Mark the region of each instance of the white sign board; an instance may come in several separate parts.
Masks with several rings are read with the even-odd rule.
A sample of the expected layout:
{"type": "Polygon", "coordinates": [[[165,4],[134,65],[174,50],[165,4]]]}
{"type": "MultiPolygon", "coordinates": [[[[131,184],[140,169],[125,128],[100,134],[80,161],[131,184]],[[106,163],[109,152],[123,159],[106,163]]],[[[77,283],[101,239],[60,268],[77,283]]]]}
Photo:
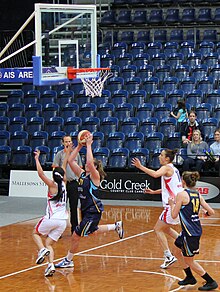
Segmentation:
{"type": "MultiPolygon", "coordinates": [[[[46,184],[39,178],[37,171],[31,171],[15,170],[11,170],[10,175],[9,192],[9,196],[14,197],[38,197],[38,198],[42,197],[46,198],[47,196],[48,188],[46,184]]],[[[44,173],[50,178],[52,178],[52,171],[45,171],[44,173]]]]}

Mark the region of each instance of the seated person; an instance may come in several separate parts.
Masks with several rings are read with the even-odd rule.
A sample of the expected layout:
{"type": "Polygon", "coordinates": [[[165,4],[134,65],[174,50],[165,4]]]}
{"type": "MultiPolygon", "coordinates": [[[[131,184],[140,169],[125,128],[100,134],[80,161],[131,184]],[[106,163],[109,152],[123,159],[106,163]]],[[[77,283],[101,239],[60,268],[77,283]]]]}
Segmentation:
{"type": "Polygon", "coordinates": [[[217,171],[219,170],[219,165],[220,167],[219,163],[220,149],[220,128],[219,128],[215,130],[214,135],[215,142],[210,145],[210,148],[212,156],[214,156],[215,161],[214,162],[214,166],[217,171]]]}
{"type": "Polygon", "coordinates": [[[204,130],[203,125],[196,120],[197,117],[196,112],[191,110],[189,113],[188,117],[189,121],[185,123],[183,123],[180,130],[182,138],[183,145],[187,145],[188,143],[192,141],[192,135],[193,131],[197,129],[200,130],[201,134],[201,137],[204,138],[204,130]]]}
{"type": "Polygon", "coordinates": [[[200,130],[194,130],[192,134],[192,142],[189,142],[187,146],[187,155],[188,157],[184,160],[182,169],[183,171],[187,171],[192,169],[192,167],[194,167],[196,171],[201,171],[207,158],[204,151],[208,151],[209,149],[209,147],[207,143],[203,141],[202,140],[201,134],[200,130]]]}

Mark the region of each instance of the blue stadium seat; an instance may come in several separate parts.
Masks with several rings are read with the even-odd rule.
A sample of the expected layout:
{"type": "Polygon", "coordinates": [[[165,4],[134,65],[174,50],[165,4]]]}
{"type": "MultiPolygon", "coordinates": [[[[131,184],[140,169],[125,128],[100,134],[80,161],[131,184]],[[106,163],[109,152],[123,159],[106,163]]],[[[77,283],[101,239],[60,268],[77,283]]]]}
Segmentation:
{"type": "Polygon", "coordinates": [[[181,66],[184,60],[184,57],[182,53],[174,53],[170,54],[167,58],[167,63],[171,68],[171,70],[175,70],[177,68],[175,67],[181,66]]]}
{"type": "Polygon", "coordinates": [[[66,104],[62,109],[60,112],[60,116],[64,119],[65,122],[69,117],[74,117],[78,115],[79,109],[79,108],[78,104],[74,103],[69,103],[71,104],[66,104]]]}
{"type": "Polygon", "coordinates": [[[220,8],[216,8],[214,12],[213,21],[215,24],[220,24],[220,8]]]}
{"type": "Polygon", "coordinates": [[[203,58],[202,62],[207,65],[208,68],[211,69],[216,66],[218,66],[219,62],[218,64],[219,60],[219,54],[216,52],[212,52],[214,53],[210,53],[203,57],[203,58]]]}
{"type": "Polygon", "coordinates": [[[125,81],[124,88],[130,92],[138,90],[141,88],[142,79],[139,77],[130,77],[132,78],[127,78],[125,81]]]}
{"type": "Polygon", "coordinates": [[[220,89],[216,89],[212,91],[207,94],[206,98],[206,102],[212,104],[212,106],[215,108],[219,103],[220,105],[220,89]]]}
{"type": "Polygon", "coordinates": [[[165,90],[154,90],[156,91],[152,91],[149,96],[149,102],[153,104],[154,106],[158,106],[156,105],[161,104],[165,102],[166,100],[166,94],[165,90]]]}
{"type": "Polygon", "coordinates": [[[139,105],[136,110],[136,117],[141,121],[142,121],[147,118],[150,118],[152,116],[154,109],[154,105],[151,103],[143,103],[139,104],[139,105]]]}
{"type": "Polygon", "coordinates": [[[116,148],[121,147],[123,147],[125,139],[125,134],[122,132],[112,132],[108,134],[106,138],[106,147],[108,147],[110,151],[112,151],[116,148]]]}
{"type": "Polygon", "coordinates": [[[10,133],[14,133],[16,131],[22,131],[26,130],[27,120],[25,117],[15,117],[11,119],[9,125],[8,129],[10,133]]]}
{"type": "Polygon", "coordinates": [[[100,131],[101,131],[106,135],[108,135],[110,133],[117,132],[118,130],[119,121],[118,118],[114,117],[105,116],[107,117],[103,118],[103,119],[100,124],[100,131]]]}
{"type": "Polygon", "coordinates": [[[190,54],[192,54],[194,52],[195,48],[195,43],[193,41],[187,40],[189,41],[185,41],[181,43],[180,44],[179,52],[183,54],[185,58],[190,54]]]}
{"type": "Polygon", "coordinates": [[[47,145],[48,141],[48,133],[45,131],[38,131],[34,132],[31,136],[31,138],[29,142],[29,145],[34,149],[39,146],[43,145],[47,145]]]}
{"type": "Polygon", "coordinates": [[[195,22],[196,20],[195,12],[195,8],[184,8],[182,12],[181,23],[186,24],[190,24],[195,22]]]}
{"type": "Polygon", "coordinates": [[[154,72],[154,66],[150,65],[140,65],[137,71],[137,72],[136,76],[142,78],[144,81],[144,79],[152,77],[154,72]]]}
{"type": "Polygon", "coordinates": [[[0,145],[0,165],[3,166],[8,166],[10,162],[11,154],[11,148],[9,146],[5,145],[0,145]]]}
{"type": "Polygon", "coordinates": [[[140,124],[139,131],[143,133],[145,135],[155,132],[157,132],[158,128],[158,126],[159,122],[157,118],[153,117],[148,117],[150,118],[145,118],[142,120],[140,120],[140,124]]]}
{"type": "Polygon", "coordinates": [[[17,131],[13,133],[11,133],[10,138],[10,145],[9,145],[11,148],[13,150],[17,148],[19,146],[27,145],[28,141],[28,133],[25,131],[17,131]]]}
{"type": "Polygon", "coordinates": [[[171,117],[167,117],[162,119],[161,118],[161,122],[160,120],[158,131],[163,133],[166,138],[167,136],[168,138],[169,134],[174,133],[177,129],[177,120],[175,118],[171,117]]]}
{"type": "Polygon", "coordinates": [[[170,9],[171,8],[167,9],[167,11],[165,19],[166,24],[169,24],[167,25],[172,24],[178,23],[180,22],[179,13],[179,9],[177,8],[172,8],[170,9]]]}
{"type": "Polygon", "coordinates": [[[126,148],[121,147],[113,149],[111,153],[110,154],[108,166],[110,168],[118,168],[123,169],[127,168],[128,164],[129,154],[129,150],[126,148]]]}
{"type": "Polygon", "coordinates": [[[171,69],[169,65],[162,65],[164,66],[159,66],[156,68],[155,69],[155,77],[157,77],[161,83],[164,79],[165,79],[169,77],[170,77],[171,71],[171,69]]]}
{"type": "Polygon", "coordinates": [[[186,36],[186,41],[190,41],[195,43],[196,44],[200,42],[200,31],[199,29],[193,30],[195,29],[189,29],[188,31],[187,29],[186,36]]]}
{"type": "Polygon", "coordinates": [[[23,103],[24,96],[24,92],[21,90],[13,90],[8,94],[7,99],[7,103],[9,107],[13,104],[22,103],[23,103]]]}
{"type": "Polygon", "coordinates": [[[4,102],[0,103],[0,116],[7,116],[8,112],[8,107],[7,103],[2,103],[4,102]]]}
{"type": "Polygon", "coordinates": [[[101,104],[98,108],[96,114],[96,116],[100,118],[100,120],[103,120],[104,118],[113,116],[115,109],[115,105],[112,103],[103,103],[105,104],[101,104]]]}
{"type": "Polygon", "coordinates": [[[154,55],[161,53],[162,49],[163,48],[161,43],[159,42],[151,42],[147,44],[146,53],[148,53],[150,56],[151,57],[154,55]]]}
{"type": "Polygon", "coordinates": [[[129,103],[121,103],[123,104],[118,104],[115,108],[115,112],[114,116],[118,118],[119,122],[122,122],[125,118],[132,117],[134,113],[133,110],[133,105],[129,103]]]}
{"type": "Polygon", "coordinates": [[[161,42],[159,43],[165,44],[167,41],[167,30],[165,29],[158,29],[154,31],[154,42],[161,42]]]}
{"type": "Polygon", "coordinates": [[[64,119],[62,117],[56,116],[55,117],[51,117],[48,121],[45,121],[45,130],[50,136],[53,132],[58,131],[62,131],[63,129],[64,123],[64,119]]]}
{"type": "MultiPolygon", "coordinates": [[[[40,152],[39,160],[42,166],[46,166],[50,161],[53,162],[50,159],[50,148],[44,145],[40,145],[42,146],[38,146],[34,149],[32,150],[39,150],[40,152]]],[[[35,165],[35,160],[34,163],[35,165]]]]}
{"type": "Polygon", "coordinates": [[[106,147],[98,147],[93,149],[93,154],[94,158],[95,158],[102,161],[102,164],[104,168],[107,167],[110,153],[110,150],[106,147]]]}
{"type": "Polygon", "coordinates": [[[101,23],[99,24],[104,25],[112,25],[118,23],[116,22],[116,18],[115,11],[113,10],[109,10],[105,11],[101,19],[101,23]]]}
{"type": "Polygon", "coordinates": [[[137,33],[137,37],[136,41],[139,42],[149,43],[150,41],[150,30],[141,30],[143,31],[138,31],[137,33]]]}
{"type": "Polygon", "coordinates": [[[79,111],[78,115],[82,120],[83,123],[87,117],[92,117],[96,116],[97,106],[93,103],[86,103],[82,105],[79,111]]]}
{"type": "Polygon", "coordinates": [[[148,21],[150,25],[161,24],[162,24],[164,19],[163,16],[163,10],[161,9],[152,9],[150,12],[148,21]]]}
{"type": "Polygon", "coordinates": [[[42,113],[42,105],[38,103],[34,104],[36,103],[32,104],[29,104],[25,110],[25,117],[26,117],[28,121],[33,117],[40,117],[42,113]]]}
{"type": "Polygon", "coordinates": [[[117,58],[122,55],[123,55],[127,52],[128,48],[128,45],[124,42],[118,42],[114,43],[112,48],[111,50],[111,54],[114,55],[115,58],[117,58]]]}
{"type": "Polygon", "coordinates": [[[74,102],[74,92],[70,90],[62,90],[59,94],[57,98],[57,101],[56,101],[58,105],[62,108],[66,105],[64,104],[69,104],[74,102]]]}
{"type": "Polygon", "coordinates": [[[196,107],[197,105],[202,103],[203,101],[203,94],[201,90],[196,89],[192,91],[186,95],[185,99],[186,103],[191,105],[191,107],[196,107]]]}
{"type": "Polygon", "coordinates": [[[6,130],[0,130],[0,145],[4,145],[2,146],[9,145],[10,143],[10,132],[6,130]]]}
{"type": "Polygon", "coordinates": [[[164,137],[163,133],[159,132],[152,132],[148,134],[145,137],[144,147],[148,149],[151,153],[154,152],[155,149],[160,148],[162,147],[163,143],[164,137]]]}
{"type": "Polygon", "coordinates": [[[129,51],[135,58],[136,55],[143,54],[146,48],[146,44],[143,42],[133,42],[131,45],[131,47],[129,51]]]}
{"type": "Polygon", "coordinates": [[[204,93],[202,94],[206,94],[206,95],[211,92],[215,89],[214,86],[214,81],[212,77],[210,76],[206,77],[205,77],[197,82],[197,88],[201,90],[204,93]]]}
{"type": "Polygon", "coordinates": [[[112,92],[118,90],[123,89],[124,81],[125,80],[121,77],[114,77],[110,78],[107,82],[106,89],[110,90],[112,92]]]}
{"type": "Polygon", "coordinates": [[[0,116],[0,130],[8,130],[8,128],[10,120],[7,116],[0,116]]]}
{"type": "Polygon", "coordinates": [[[164,118],[168,118],[170,115],[171,110],[172,112],[172,105],[167,103],[163,103],[155,105],[154,112],[154,118],[155,116],[158,120],[162,120],[164,118]]]}
{"type": "Polygon", "coordinates": [[[191,72],[191,76],[195,78],[195,80],[199,81],[203,79],[208,76],[208,66],[205,64],[200,64],[202,65],[198,65],[193,68],[192,68],[191,72]]]}
{"type": "Polygon", "coordinates": [[[220,77],[220,64],[218,64],[216,65],[211,68],[209,72],[209,76],[212,76],[215,84],[215,87],[218,88],[220,77]]]}
{"type": "Polygon", "coordinates": [[[174,91],[167,94],[167,100],[166,98],[167,103],[170,103],[174,109],[175,106],[176,107],[178,100],[183,99],[184,97],[184,92],[182,90],[178,89],[176,90],[174,90],[174,91]]]}
{"type": "Polygon", "coordinates": [[[217,118],[213,118],[214,117],[210,118],[207,118],[202,120],[201,122],[203,126],[204,130],[204,136],[206,140],[210,135],[210,134],[214,133],[217,128],[218,128],[219,124],[219,120],[217,118]]]}
{"type": "Polygon", "coordinates": [[[190,67],[188,65],[184,64],[184,65],[177,66],[173,71],[174,71],[174,76],[178,78],[180,82],[181,81],[185,79],[188,78],[189,78],[190,74],[190,67]]]}
{"type": "Polygon", "coordinates": [[[201,53],[193,53],[188,55],[186,60],[188,65],[192,68],[197,67],[195,66],[201,65],[202,57],[201,53]]]}
{"type": "Polygon", "coordinates": [[[172,54],[177,53],[179,48],[179,44],[176,42],[166,42],[164,45],[163,51],[166,56],[170,56],[172,54]]]}
{"type": "Polygon", "coordinates": [[[170,40],[168,41],[176,42],[180,43],[184,41],[184,36],[183,29],[173,29],[172,31],[171,29],[170,36],[170,40]]]}
{"type": "Polygon", "coordinates": [[[208,55],[209,54],[214,52],[215,46],[213,42],[207,41],[202,41],[199,45],[199,49],[198,49],[201,54],[203,57],[208,55]]]}
{"type": "Polygon", "coordinates": [[[39,103],[40,93],[40,91],[36,90],[29,90],[25,95],[23,101],[26,107],[30,104],[39,103]]]}
{"type": "Polygon", "coordinates": [[[49,137],[48,142],[48,146],[50,149],[54,149],[53,148],[61,145],[61,143],[62,137],[66,135],[66,132],[62,131],[57,131],[53,132],[49,137]]]}
{"type": "Polygon", "coordinates": [[[124,78],[125,79],[126,79],[130,78],[135,77],[137,70],[137,66],[133,65],[125,65],[125,66],[121,68],[121,74],[120,76],[124,78]]]}
{"type": "Polygon", "coordinates": [[[113,73],[112,77],[119,77],[121,72],[121,67],[120,67],[117,65],[112,65],[110,66],[111,70],[112,75],[113,73]]]}
{"type": "Polygon", "coordinates": [[[127,25],[125,24],[130,24],[132,23],[131,14],[131,10],[120,10],[117,17],[117,24],[122,24],[127,25]]]}
{"type": "Polygon", "coordinates": [[[32,153],[32,149],[30,146],[24,145],[20,145],[13,149],[12,148],[12,152],[10,164],[14,166],[23,166],[27,167],[31,165],[32,161],[32,156],[31,158],[32,153]]]}
{"type": "Polygon", "coordinates": [[[88,117],[84,120],[82,124],[82,128],[85,129],[89,130],[91,132],[95,132],[99,131],[100,123],[100,119],[97,117],[89,117],[91,116],[88,117]]]}
{"type": "Polygon", "coordinates": [[[167,94],[172,92],[176,90],[177,90],[179,81],[180,80],[176,77],[168,77],[167,79],[166,77],[162,83],[162,88],[166,93],[167,94]]]}
{"type": "Polygon", "coordinates": [[[212,15],[211,8],[200,8],[198,12],[197,22],[200,23],[208,23],[212,22],[212,15]]]}
{"type": "Polygon", "coordinates": [[[197,105],[195,111],[196,109],[197,117],[198,121],[202,121],[203,119],[210,118],[212,110],[212,105],[208,103],[202,103],[197,105]]]}
{"type": "Polygon", "coordinates": [[[144,139],[144,134],[140,132],[135,132],[131,133],[128,133],[128,134],[125,139],[124,143],[124,147],[128,149],[130,150],[128,151],[131,151],[136,148],[141,148],[143,147],[144,139]]]}
{"type": "Polygon", "coordinates": [[[78,117],[69,117],[64,123],[64,125],[63,130],[68,134],[70,134],[70,132],[75,131],[80,131],[80,130],[82,126],[82,119],[78,117]]]}
{"type": "Polygon", "coordinates": [[[27,122],[26,131],[30,134],[28,135],[32,135],[34,132],[38,131],[40,131],[44,130],[44,118],[42,117],[33,117],[27,122]]]}
{"type": "Polygon", "coordinates": [[[41,103],[43,107],[44,106],[49,103],[56,103],[57,93],[55,90],[47,90],[43,92],[40,97],[39,101],[40,105],[41,103]]]}
{"type": "Polygon", "coordinates": [[[50,119],[50,118],[59,116],[59,114],[60,106],[56,103],[48,103],[43,106],[42,113],[42,117],[44,118],[45,122],[49,121],[50,119]]]}
{"type": "Polygon", "coordinates": [[[121,67],[125,66],[126,65],[131,65],[133,62],[133,55],[129,53],[125,53],[121,55],[117,58],[117,65],[121,67]]]}
{"type": "Polygon", "coordinates": [[[7,116],[11,119],[10,120],[14,118],[15,117],[19,117],[17,116],[21,117],[24,116],[25,110],[25,105],[21,103],[15,103],[17,104],[13,104],[10,106],[9,107],[7,116]]]}
{"type": "Polygon", "coordinates": [[[219,121],[220,119],[220,106],[218,103],[214,108],[213,113],[213,117],[218,119],[219,121]]]}
{"type": "Polygon", "coordinates": [[[165,147],[169,149],[177,149],[181,148],[182,141],[181,140],[181,133],[179,132],[176,132],[172,133],[168,134],[168,135],[164,144],[165,147]]]}
{"type": "Polygon", "coordinates": [[[146,91],[142,90],[134,90],[136,91],[132,91],[129,96],[128,101],[128,102],[132,104],[135,109],[137,109],[140,104],[144,104],[146,101],[146,95],[147,97],[146,91]]]}
{"type": "Polygon", "coordinates": [[[218,39],[217,34],[217,30],[215,29],[206,29],[205,31],[204,29],[203,35],[203,39],[201,40],[206,41],[210,41],[216,43],[218,39]]]}
{"type": "Polygon", "coordinates": [[[116,107],[118,104],[125,103],[126,103],[128,99],[128,96],[129,94],[127,90],[117,90],[113,92],[112,95],[111,100],[110,98],[111,103],[113,103],[116,107]]]}
{"type": "Polygon", "coordinates": [[[122,31],[121,34],[121,38],[120,36],[121,42],[124,42],[129,45],[133,43],[134,41],[134,31],[122,31]]]}
{"type": "Polygon", "coordinates": [[[139,127],[139,119],[136,117],[128,117],[130,118],[125,118],[121,123],[120,130],[127,135],[130,133],[133,133],[138,131],[139,127]]]}
{"type": "Polygon", "coordinates": [[[100,64],[102,68],[110,67],[115,64],[115,56],[112,54],[103,54],[105,55],[101,55],[100,60],[100,64]]]}
{"type": "Polygon", "coordinates": [[[135,10],[134,13],[133,17],[132,22],[135,26],[136,23],[137,25],[142,24],[146,24],[147,22],[147,12],[144,10],[135,10]]]}
{"type": "Polygon", "coordinates": [[[164,66],[166,63],[166,55],[163,53],[159,53],[154,55],[151,57],[151,65],[152,65],[156,68],[160,66],[164,66]]]}
{"type": "Polygon", "coordinates": [[[135,167],[131,165],[131,162],[132,158],[138,158],[143,166],[147,166],[149,161],[150,154],[148,149],[146,148],[136,148],[131,150],[130,151],[130,159],[128,163],[129,168],[133,168],[135,167]]]}
{"type": "Polygon", "coordinates": [[[92,149],[97,148],[103,147],[104,143],[105,136],[103,132],[93,132],[93,138],[92,149]]]}
{"type": "Polygon", "coordinates": [[[83,104],[92,102],[91,99],[91,97],[86,95],[84,90],[82,91],[80,91],[75,97],[75,103],[79,106],[79,110],[81,108],[83,104]]]}
{"type": "Polygon", "coordinates": [[[194,91],[196,87],[196,83],[195,78],[191,77],[187,77],[189,78],[186,78],[181,81],[180,81],[179,85],[179,89],[183,90],[185,93],[186,94],[187,94],[193,91],[193,89],[194,91]]]}
{"type": "Polygon", "coordinates": [[[156,91],[158,89],[159,85],[159,78],[155,77],[150,77],[143,80],[142,88],[140,88],[146,91],[148,95],[153,91],[156,91]]]}

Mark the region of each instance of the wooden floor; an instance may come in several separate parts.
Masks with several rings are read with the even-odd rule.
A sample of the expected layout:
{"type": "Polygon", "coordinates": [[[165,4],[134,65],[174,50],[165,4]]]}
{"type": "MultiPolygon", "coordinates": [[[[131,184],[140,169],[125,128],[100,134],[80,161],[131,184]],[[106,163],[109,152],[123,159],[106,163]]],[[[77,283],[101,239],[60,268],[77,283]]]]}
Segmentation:
{"type": "MultiPolygon", "coordinates": [[[[163,261],[163,254],[153,231],[153,227],[162,209],[157,207],[146,207],[106,206],[101,223],[110,223],[120,219],[124,220],[125,236],[123,240],[118,240],[117,234],[113,231],[99,236],[91,236],[87,238],[82,238],[79,249],[79,253],[74,259],[76,269],[57,269],[53,277],[45,278],[44,273],[46,263],[37,266],[35,262],[37,251],[31,235],[33,229],[38,219],[10,225],[0,228],[0,291],[62,291],[87,292],[91,291],[102,292],[153,291],[157,292],[174,291],[197,291],[198,287],[202,285],[202,279],[196,275],[198,282],[196,286],[180,287],[177,283],[184,275],[177,262],[166,270],[160,269],[160,265],[163,261]]],[[[216,210],[215,216],[202,219],[203,227],[200,254],[196,258],[209,273],[220,283],[220,210],[216,210]]],[[[70,238],[70,231],[69,226],[63,236],[55,246],[55,255],[56,261],[66,255],[70,238]]],[[[174,241],[169,240],[171,248],[174,241]]]]}

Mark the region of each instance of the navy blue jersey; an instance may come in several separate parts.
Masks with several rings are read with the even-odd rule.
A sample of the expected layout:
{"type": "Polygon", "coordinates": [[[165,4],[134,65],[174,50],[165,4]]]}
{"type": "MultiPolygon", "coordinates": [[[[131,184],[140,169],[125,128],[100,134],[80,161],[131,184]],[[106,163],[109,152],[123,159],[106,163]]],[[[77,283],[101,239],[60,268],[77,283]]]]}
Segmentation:
{"type": "Polygon", "coordinates": [[[199,217],[200,201],[199,192],[186,189],[185,190],[189,196],[190,201],[187,205],[183,205],[180,210],[179,216],[180,218],[182,229],[183,234],[187,234],[189,236],[201,236],[202,232],[202,229],[199,217]]]}
{"type": "Polygon", "coordinates": [[[94,213],[98,212],[99,213],[103,211],[103,205],[101,201],[98,197],[99,192],[99,188],[93,184],[92,180],[91,179],[89,174],[87,177],[85,172],[83,172],[80,177],[78,181],[79,183],[78,189],[80,201],[81,203],[81,208],[82,212],[88,211],[89,212],[94,213]]]}

